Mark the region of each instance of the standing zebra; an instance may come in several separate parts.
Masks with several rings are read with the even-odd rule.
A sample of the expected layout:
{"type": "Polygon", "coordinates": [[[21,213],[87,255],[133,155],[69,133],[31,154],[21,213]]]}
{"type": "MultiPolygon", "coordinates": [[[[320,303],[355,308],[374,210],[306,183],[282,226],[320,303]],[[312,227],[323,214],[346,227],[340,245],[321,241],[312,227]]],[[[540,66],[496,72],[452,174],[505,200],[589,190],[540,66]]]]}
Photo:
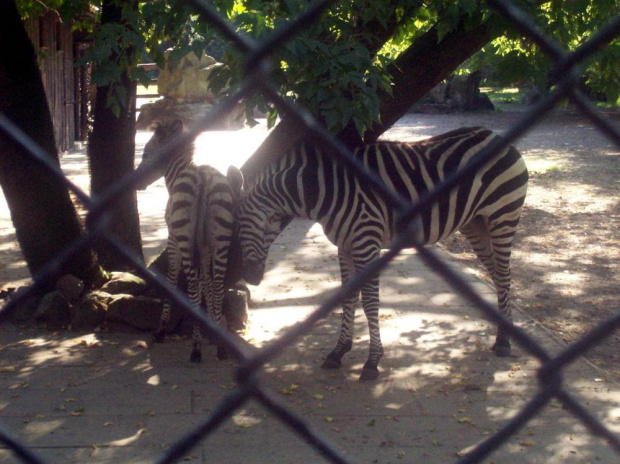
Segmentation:
{"type": "MultiPolygon", "coordinates": [[[[182,142],[173,150],[164,167],[153,165],[154,155],[182,133],[183,125],[179,119],[160,124],[145,147],[142,164],[151,166],[152,173],[138,188],[144,188],[163,175],[169,195],[165,216],[169,234],[168,241],[168,267],[167,280],[177,286],[181,270],[187,279],[189,298],[197,308],[204,301],[215,323],[220,325],[222,321],[222,304],[224,296],[224,280],[235,221],[234,215],[243,180],[240,172],[231,166],[226,177],[213,167],[203,165],[199,166],[193,163],[194,145],[192,141],[182,142]]],[[[202,337],[199,323],[193,326],[193,349],[190,358],[191,362],[200,362],[202,337]]],[[[166,298],[162,313],[160,327],[154,335],[156,341],[163,341],[170,313],[170,303],[166,298]]],[[[226,358],[226,350],[218,345],[218,359],[226,358]]]]}
{"type": "MultiPolygon", "coordinates": [[[[354,274],[380,255],[380,250],[389,246],[394,237],[397,219],[394,211],[370,188],[334,160],[331,154],[305,144],[298,150],[290,151],[264,170],[252,188],[240,200],[238,214],[245,280],[256,285],[262,280],[269,247],[294,216],[318,221],[330,241],[337,246],[343,285],[354,274]]],[[[520,153],[512,146],[491,158],[476,174],[462,180],[458,186],[421,214],[423,244],[432,244],[459,230],[464,234],[493,279],[497,292],[499,312],[511,319],[509,303],[510,274],[509,265],[511,246],[526,193],[528,173],[520,153]]],[[[365,167],[375,172],[390,187],[402,196],[414,201],[449,174],[459,169],[498,136],[483,128],[463,128],[417,143],[380,143],[365,145],[353,153],[365,167]]],[[[360,380],[375,380],[379,374],[377,366],[383,354],[378,321],[379,299],[379,275],[365,283],[361,290],[362,305],[369,323],[370,342],[369,357],[363,368],[360,380]]],[[[351,349],[354,314],[359,298],[359,293],[343,301],[343,318],[337,345],[323,363],[322,368],[338,368],[343,355],[351,349]]],[[[510,342],[507,334],[499,329],[493,349],[498,356],[510,355],[510,342]]]]}

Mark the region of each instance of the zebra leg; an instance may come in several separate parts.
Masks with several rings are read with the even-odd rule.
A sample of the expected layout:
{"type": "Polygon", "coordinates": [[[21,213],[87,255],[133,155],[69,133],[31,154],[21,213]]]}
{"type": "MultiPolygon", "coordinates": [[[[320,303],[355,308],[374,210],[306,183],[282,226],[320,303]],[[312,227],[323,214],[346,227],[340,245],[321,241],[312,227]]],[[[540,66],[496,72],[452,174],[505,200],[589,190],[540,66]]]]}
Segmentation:
{"type": "MultiPolygon", "coordinates": [[[[494,251],[495,272],[493,280],[497,291],[498,307],[500,314],[510,321],[513,321],[510,303],[510,290],[511,284],[510,267],[510,263],[512,240],[514,236],[516,224],[507,231],[506,228],[492,231],[491,241],[494,251]]],[[[498,357],[505,357],[511,355],[511,346],[509,338],[509,333],[504,329],[500,327],[498,330],[493,350],[498,357]]]]}
{"type": "MultiPolygon", "coordinates": [[[[497,294],[499,312],[511,320],[511,312],[508,305],[509,301],[510,275],[508,263],[509,263],[511,242],[514,231],[508,236],[508,246],[506,250],[505,235],[495,241],[491,237],[490,229],[486,219],[482,217],[476,217],[460,230],[469,242],[474,252],[487,270],[495,285],[497,294]]],[[[492,349],[498,357],[510,356],[511,346],[508,334],[504,329],[498,328],[495,342],[492,349]]]]}
{"type": "Polygon", "coordinates": [[[370,339],[369,356],[363,367],[360,381],[376,380],[379,375],[378,364],[384,353],[380,336],[379,319],[379,276],[375,276],[367,282],[362,288],[362,305],[368,322],[370,339]]]}
{"type": "Polygon", "coordinates": [[[155,342],[159,343],[163,343],[165,339],[165,333],[167,325],[169,321],[170,315],[170,311],[171,309],[169,299],[165,299],[163,307],[160,322],[158,329],[153,333],[153,338],[155,342]]]}
{"type": "MultiPolygon", "coordinates": [[[[190,362],[195,363],[200,363],[202,359],[202,354],[201,350],[202,344],[202,334],[200,322],[195,321],[193,325],[193,332],[192,337],[193,345],[190,357],[190,362]]],[[[202,297],[202,291],[201,293],[199,278],[193,270],[188,273],[192,275],[188,280],[188,295],[194,307],[199,310],[202,297]]]]}
{"type": "MultiPolygon", "coordinates": [[[[178,281],[181,265],[181,257],[176,240],[170,236],[168,240],[167,257],[168,261],[167,278],[168,283],[174,286],[178,285],[178,281]]],[[[171,305],[169,299],[165,297],[162,312],[158,329],[153,334],[154,341],[161,344],[165,338],[166,328],[170,318],[171,305]]]]}
{"type": "MultiPolygon", "coordinates": [[[[224,277],[223,273],[216,272],[211,280],[210,289],[209,308],[213,321],[218,327],[222,327],[223,317],[222,309],[224,296],[224,277]]],[[[218,341],[217,344],[217,356],[218,360],[224,360],[228,359],[229,355],[228,351],[222,342],[218,341]]]]}
{"type": "MultiPolygon", "coordinates": [[[[338,341],[335,348],[326,358],[321,367],[325,369],[335,369],[340,367],[342,358],[352,347],[352,341],[355,312],[359,302],[359,291],[344,299],[343,304],[343,316],[338,341]]],[[[354,272],[354,266],[352,258],[339,250],[338,255],[339,259],[342,283],[343,285],[349,281],[354,272]]]]}

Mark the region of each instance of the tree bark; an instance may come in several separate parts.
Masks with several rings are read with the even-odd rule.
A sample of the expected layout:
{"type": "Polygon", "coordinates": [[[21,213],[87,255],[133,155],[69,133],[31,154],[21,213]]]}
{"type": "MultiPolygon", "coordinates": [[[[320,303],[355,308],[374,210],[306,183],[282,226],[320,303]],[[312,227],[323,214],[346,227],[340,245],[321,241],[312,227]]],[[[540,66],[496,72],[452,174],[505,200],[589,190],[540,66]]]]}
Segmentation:
{"type": "MultiPolygon", "coordinates": [[[[95,103],[93,130],[89,138],[88,153],[91,182],[91,192],[96,195],[101,193],[134,169],[135,147],[135,113],[136,83],[131,80],[127,70],[122,73],[120,85],[124,87],[127,98],[125,104],[121,105],[119,117],[115,115],[111,108],[107,107],[107,97],[110,86],[101,86],[97,88],[95,103]]],[[[111,205],[108,211],[110,219],[109,231],[119,238],[139,256],[143,257],[142,250],[136,192],[132,190],[119,195],[111,205]]],[[[106,241],[102,239],[95,242],[95,248],[102,266],[108,270],[124,270],[133,267],[106,241]]],[[[122,22],[121,7],[111,0],[105,0],[103,4],[101,24],[112,23],[122,22]]]]}
{"type": "MultiPolygon", "coordinates": [[[[7,134],[0,130],[0,182],[9,207],[17,238],[31,274],[36,274],[43,266],[83,233],[81,224],[66,187],[31,158],[28,153],[7,134]]],[[[51,117],[33,46],[23,26],[14,1],[2,0],[0,24],[0,111],[38,144],[55,164],[60,165],[55,141],[51,117]]],[[[85,250],[74,257],[58,271],[58,275],[73,274],[89,284],[97,275],[97,266],[92,250],[85,250]]],[[[55,281],[46,282],[43,291],[54,287],[55,281]]]]}
{"type": "MultiPolygon", "coordinates": [[[[416,40],[404,53],[400,55],[390,69],[393,80],[392,95],[380,92],[381,106],[381,122],[374,125],[366,133],[363,140],[367,143],[375,141],[407,112],[410,107],[427,93],[436,85],[452,74],[457,67],[500,33],[500,29],[492,27],[487,21],[471,29],[466,29],[462,23],[458,28],[444,37],[442,41],[438,42],[437,28],[433,27],[425,34],[416,40]]],[[[339,137],[346,139],[350,138],[351,127],[339,137]]]]}

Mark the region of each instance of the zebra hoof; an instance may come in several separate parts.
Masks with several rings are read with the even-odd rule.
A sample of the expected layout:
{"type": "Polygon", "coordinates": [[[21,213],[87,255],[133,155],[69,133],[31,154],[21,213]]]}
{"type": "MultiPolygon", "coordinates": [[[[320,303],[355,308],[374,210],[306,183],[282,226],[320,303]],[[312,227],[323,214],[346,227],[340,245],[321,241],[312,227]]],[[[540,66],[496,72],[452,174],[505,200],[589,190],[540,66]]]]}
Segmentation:
{"type": "Polygon", "coordinates": [[[200,363],[202,360],[202,355],[200,350],[195,348],[192,351],[190,358],[190,362],[195,363],[200,363]]]}
{"type": "Polygon", "coordinates": [[[328,356],[324,361],[322,365],[321,366],[322,369],[338,369],[341,365],[341,361],[336,359],[331,358],[328,356]]]}
{"type": "Polygon", "coordinates": [[[372,381],[376,380],[379,376],[379,371],[377,367],[366,367],[366,365],[363,369],[359,379],[361,381],[372,381]]]}
{"type": "Polygon", "coordinates": [[[165,333],[162,331],[158,331],[152,334],[153,340],[157,343],[163,343],[165,339],[165,333]]]}
{"type": "Polygon", "coordinates": [[[511,356],[511,346],[509,340],[504,340],[498,339],[493,346],[492,350],[497,357],[506,357],[511,356]]]}

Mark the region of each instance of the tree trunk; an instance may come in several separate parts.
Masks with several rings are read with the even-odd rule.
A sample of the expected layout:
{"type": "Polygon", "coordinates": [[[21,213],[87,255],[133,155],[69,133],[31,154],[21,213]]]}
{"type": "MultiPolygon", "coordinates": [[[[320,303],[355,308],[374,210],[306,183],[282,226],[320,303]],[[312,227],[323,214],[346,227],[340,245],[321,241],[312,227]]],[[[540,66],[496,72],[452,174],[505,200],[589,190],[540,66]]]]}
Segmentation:
{"type": "MultiPolygon", "coordinates": [[[[88,152],[91,180],[91,192],[96,195],[103,192],[125,175],[133,171],[135,152],[135,111],[136,83],[129,78],[128,71],[123,71],[120,85],[124,87],[127,99],[120,107],[120,113],[118,118],[111,108],[107,106],[108,85],[97,88],[95,106],[93,130],[89,139],[88,152]]],[[[111,205],[108,211],[110,217],[109,231],[119,238],[142,258],[142,250],[136,192],[132,190],[119,195],[111,205]]],[[[131,268],[131,265],[103,239],[94,243],[101,265],[108,270],[121,270],[131,268]]],[[[102,24],[121,22],[121,7],[111,0],[103,1],[102,24]]]]}
{"type": "MultiPolygon", "coordinates": [[[[457,67],[501,32],[499,28],[491,27],[488,21],[470,29],[466,29],[462,23],[458,28],[447,35],[438,43],[437,27],[433,27],[425,34],[416,40],[404,53],[400,55],[390,69],[393,80],[393,94],[381,93],[381,122],[376,124],[366,132],[364,139],[366,143],[375,141],[405,114],[411,106],[426,94],[436,85],[452,74],[457,67]]],[[[351,137],[349,133],[355,128],[349,128],[345,133],[341,134],[341,138],[347,139],[351,137]]]]}
{"type": "MultiPolygon", "coordinates": [[[[36,274],[42,266],[57,255],[73,241],[81,236],[83,232],[81,224],[66,187],[31,158],[26,151],[7,134],[0,130],[0,182],[9,207],[17,238],[31,274],[36,274]]],[[[0,112],[9,118],[37,143],[58,166],[59,161],[51,118],[33,46],[24,29],[14,1],[2,1],[2,12],[0,19],[0,112]]],[[[97,268],[93,253],[90,249],[78,254],[59,270],[58,276],[70,273],[89,283],[97,276],[97,268]]],[[[44,291],[54,287],[55,281],[49,281],[44,291]]]]}

